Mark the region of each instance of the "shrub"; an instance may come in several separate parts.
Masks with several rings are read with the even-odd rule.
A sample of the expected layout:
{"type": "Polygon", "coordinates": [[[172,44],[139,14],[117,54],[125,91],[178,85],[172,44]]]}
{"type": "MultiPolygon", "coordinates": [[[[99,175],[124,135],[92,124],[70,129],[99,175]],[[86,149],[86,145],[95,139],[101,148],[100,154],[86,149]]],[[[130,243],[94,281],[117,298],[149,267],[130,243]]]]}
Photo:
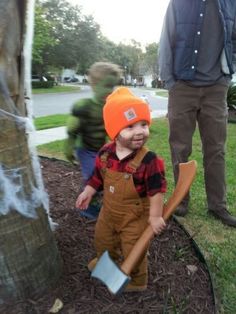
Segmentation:
{"type": "Polygon", "coordinates": [[[153,79],[155,80],[152,80],[151,84],[152,88],[157,88],[157,79],[153,79]]]}
{"type": "Polygon", "coordinates": [[[151,83],[152,88],[164,88],[164,82],[156,78],[157,79],[154,79],[151,83]]]}
{"type": "Polygon", "coordinates": [[[38,81],[40,82],[36,81],[33,81],[32,84],[32,88],[52,88],[54,86],[54,82],[52,81],[38,81]]]}
{"type": "Polygon", "coordinates": [[[228,122],[235,123],[236,123],[236,85],[235,83],[231,83],[233,84],[230,84],[229,89],[228,87],[227,97],[228,115],[228,122]]]}
{"type": "Polygon", "coordinates": [[[233,110],[232,109],[236,110],[236,84],[232,83],[233,84],[230,84],[227,94],[227,101],[228,109],[229,109],[233,110]]]}

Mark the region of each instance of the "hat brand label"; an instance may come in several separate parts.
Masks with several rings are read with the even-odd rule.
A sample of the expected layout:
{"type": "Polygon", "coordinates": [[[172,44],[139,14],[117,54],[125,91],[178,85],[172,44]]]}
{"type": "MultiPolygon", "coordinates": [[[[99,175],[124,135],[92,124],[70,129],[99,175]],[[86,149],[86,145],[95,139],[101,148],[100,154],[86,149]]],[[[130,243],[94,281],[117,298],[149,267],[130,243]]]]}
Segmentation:
{"type": "Polygon", "coordinates": [[[137,116],[135,110],[132,108],[128,109],[128,110],[124,112],[125,117],[127,121],[130,121],[136,118],[137,116]]]}

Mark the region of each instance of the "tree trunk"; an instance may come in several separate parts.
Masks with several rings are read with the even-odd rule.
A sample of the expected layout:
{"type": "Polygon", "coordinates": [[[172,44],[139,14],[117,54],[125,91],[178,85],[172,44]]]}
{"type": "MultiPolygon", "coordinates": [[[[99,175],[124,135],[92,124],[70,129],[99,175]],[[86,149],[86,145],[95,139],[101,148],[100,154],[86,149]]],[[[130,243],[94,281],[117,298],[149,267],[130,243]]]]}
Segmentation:
{"type": "Polygon", "coordinates": [[[31,0],[0,0],[0,7],[0,304],[12,299],[25,299],[39,296],[55,284],[61,273],[61,259],[50,227],[47,206],[48,199],[41,183],[40,187],[41,170],[37,159],[28,145],[27,122],[26,115],[27,111],[24,98],[25,91],[24,80],[24,69],[23,46],[25,38],[25,22],[26,10],[31,0]]]}

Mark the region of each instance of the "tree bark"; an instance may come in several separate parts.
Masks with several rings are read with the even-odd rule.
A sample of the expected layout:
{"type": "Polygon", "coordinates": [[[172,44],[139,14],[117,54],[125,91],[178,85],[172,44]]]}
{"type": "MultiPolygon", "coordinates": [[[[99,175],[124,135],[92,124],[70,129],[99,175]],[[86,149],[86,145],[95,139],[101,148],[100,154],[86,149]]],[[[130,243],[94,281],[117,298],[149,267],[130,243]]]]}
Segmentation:
{"type": "Polygon", "coordinates": [[[61,261],[52,230],[49,224],[48,213],[45,205],[47,201],[46,194],[38,184],[37,178],[42,174],[36,172],[36,168],[32,158],[32,152],[29,148],[26,119],[27,112],[24,97],[25,90],[24,83],[24,65],[23,50],[25,30],[25,21],[27,2],[32,0],[0,0],[0,7],[0,304],[6,302],[10,299],[23,299],[41,296],[49,288],[56,284],[61,272],[61,261]]]}

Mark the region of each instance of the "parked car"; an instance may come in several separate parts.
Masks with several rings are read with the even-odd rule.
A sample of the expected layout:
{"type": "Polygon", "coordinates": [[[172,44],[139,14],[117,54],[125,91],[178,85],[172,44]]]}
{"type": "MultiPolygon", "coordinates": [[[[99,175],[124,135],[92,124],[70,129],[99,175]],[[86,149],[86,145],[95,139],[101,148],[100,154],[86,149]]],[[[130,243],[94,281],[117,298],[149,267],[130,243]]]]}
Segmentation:
{"type": "Polygon", "coordinates": [[[36,75],[32,75],[31,80],[31,84],[33,89],[40,88],[51,88],[55,85],[53,81],[48,80],[45,76],[36,75]]]}
{"type": "Polygon", "coordinates": [[[65,82],[69,83],[72,82],[79,82],[79,79],[75,77],[66,77],[64,78],[65,82]]]}
{"type": "Polygon", "coordinates": [[[46,77],[45,76],[33,75],[32,74],[32,79],[31,77],[32,82],[44,82],[48,81],[46,77]]]}

